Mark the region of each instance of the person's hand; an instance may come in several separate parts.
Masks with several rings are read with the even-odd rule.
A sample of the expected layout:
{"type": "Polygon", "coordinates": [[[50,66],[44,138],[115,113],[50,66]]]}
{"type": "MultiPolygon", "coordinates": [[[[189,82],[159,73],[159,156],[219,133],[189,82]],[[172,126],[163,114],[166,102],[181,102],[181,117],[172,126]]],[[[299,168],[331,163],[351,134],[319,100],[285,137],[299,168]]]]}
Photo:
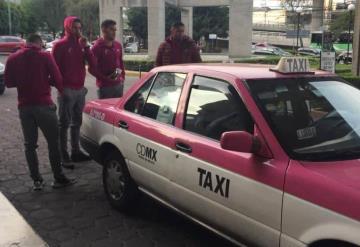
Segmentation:
{"type": "Polygon", "coordinates": [[[79,39],[79,43],[82,49],[83,48],[88,48],[89,46],[87,38],[83,36],[82,35],[79,39]]]}

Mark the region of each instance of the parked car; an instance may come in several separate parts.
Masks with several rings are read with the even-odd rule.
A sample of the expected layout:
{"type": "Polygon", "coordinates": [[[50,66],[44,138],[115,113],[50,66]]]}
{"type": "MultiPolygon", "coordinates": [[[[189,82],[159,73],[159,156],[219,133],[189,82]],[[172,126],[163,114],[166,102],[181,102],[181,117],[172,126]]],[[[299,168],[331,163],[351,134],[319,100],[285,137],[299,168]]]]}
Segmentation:
{"type": "Polygon", "coordinates": [[[5,67],[1,62],[0,64],[0,95],[2,95],[4,93],[5,89],[4,75],[5,67]]]}
{"type": "Polygon", "coordinates": [[[299,55],[303,55],[312,56],[319,57],[321,53],[321,50],[320,49],[312,48],[298,48],[297,52],[298,52],[299,55]]]}
{"type": "Polygon", "coordinates": [[[291,56],[291,54],[278,47],[273,46],[261,47],[257,47],[256,45],[255,49],[252,49],[252,53],[255,55],[269,55],[286,56],[291,56]]]}
{"type": "Polygon", "coordinates": [[[22,38],[14,36],[0,36],[0,52],[4,52],[11,53],[16,51],[24,47],[25,46],[25,42],[22,38]]]}
{"type": "Polygon", "coordinates": [[[124,49],[126,53],[137,53],[139,50],[139,46],[137,42],[133,42],[135,43],[130,43],[126,45],[125,49],[124,49]]]}
{"type": "Polygon", "coordinates": [[[350,52],[348,54],[346,50],[345,52],[340,53],[337,57],[336,59],[337,63],[344,64],[348,64],[352,63],[352,51],[348,51],[350,52]]]}
{"type": "Polygon", "coordinates": [[[165,66],[153,69],[120,98],[89,101],[84,108],[81,135],[81,145],[103,168],[103,184],[106,197],[114,208],[125,211],[135,208],[140,191],[189,218],[239,245],[277,247],[347,247],[360,245],[360,112],[360,90],[346,83],[335,74],[322,71],[310,71],[309,61],[305,58],[286,57],[281,59],[276,69],[265,65],[218,64],[196,64],[165,66]]]}

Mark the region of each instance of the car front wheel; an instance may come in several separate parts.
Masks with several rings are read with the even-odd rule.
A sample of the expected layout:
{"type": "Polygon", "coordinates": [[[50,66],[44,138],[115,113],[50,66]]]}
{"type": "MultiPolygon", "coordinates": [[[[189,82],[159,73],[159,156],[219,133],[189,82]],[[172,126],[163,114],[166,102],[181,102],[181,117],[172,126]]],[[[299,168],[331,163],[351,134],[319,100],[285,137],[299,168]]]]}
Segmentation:
{"type": "Polygon", "coordinates": [[[106,158],[104,163],[103,172],[103,184],[105,193],[110,203],[114,208],[118,210],[125,211],[130,210],[134,204],[139,194],[137,186],[132,179],[128,170],[124,159],[119,152],[113,151],[106,158]]]}

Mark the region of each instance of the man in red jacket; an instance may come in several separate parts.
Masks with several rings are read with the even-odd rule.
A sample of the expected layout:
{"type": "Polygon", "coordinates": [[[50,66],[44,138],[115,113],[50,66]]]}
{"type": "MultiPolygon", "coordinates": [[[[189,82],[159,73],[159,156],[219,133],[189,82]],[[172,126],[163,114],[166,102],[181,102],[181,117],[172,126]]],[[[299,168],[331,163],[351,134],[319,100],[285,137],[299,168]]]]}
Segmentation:
{"type": "Polygon", "coordinates": [[[87,89],[84,86],[86,73],[85,62],[86,60],[91,68],[93,59],[87,40],[82,36],[81,31],[82,25],[79,18],[72,16],[68,16],[64,21],[65,37],[56,43],[53,48],[53,55],[63,77],[63,81],[64,89],[62,94],[58,96],[59,108],[60,144],[60,148],[62,159],[64,163],[85,161],[90,158],[80,150],[79,138],[80,134],[80,129],[82,122],[82,113],[85,102],[85,97],[87,93],[87,89]],[[70,127],[71,145],[72,149],[71,160],[68,151],[67,144],[69,127],[70,127]]]}
{"type": "Polygon", "coordinates": [[[174,64],[193,63],[198,63],[202,62],[198,47],[196,44],[196,42],[189,37],[185,35],[185,28],[183,23],[179,22],[172,25],[170,35],[164,42],[160,44],[157,55],[156,60],[156,66],[161,66],[174,64]]]}
{"type": "Polygon", "coordinates": [[[106,20],[102,22],[101,27],[103,37],[98,39],[92,48],[93,55],[96,59],[96,68],[90,68],[89,72],[94,75],[97,79],[98,92],[98,96],[100,99],[111,98],[117,98],[122,96],[123,92],[123,85],[125,78],[125,72],[123,60],[122,55],[122,47],[120,43],[115,41],[116,33],[116,22],[112,20],[106,20]]]}
{"type": "Polygon", "coordinates": [[[51,91],[50,84],[56,87],[61,94],[63,90],[62,78],[58,68],[51,55],[45,52],[41,51],[42,45],[42,41],[39,35],[34,34],[29,36],[26,47],[13,54],[8,58],[5,71],[5,83],[8,88],[16,87],[18,92],[18,104],[19,112],[25,143],[25,153],[31,176],[34,181],[34,190],[41,190],[44,184],[43,178],[39,172],[39,164],[36,151],[38,136],[38,127],[42,131],[47,141],[49,150],[49,158],[55,180],[53,184],[54,188],[62,187],[73,184],[75,180],[69,179],[63,174],[61,166],[61,159],[59,149],[58,121],[56,113],[56,107],[51,98],[51,91]],[[49,78],[51,79],[52,83],[50,83],[49,78]]]}

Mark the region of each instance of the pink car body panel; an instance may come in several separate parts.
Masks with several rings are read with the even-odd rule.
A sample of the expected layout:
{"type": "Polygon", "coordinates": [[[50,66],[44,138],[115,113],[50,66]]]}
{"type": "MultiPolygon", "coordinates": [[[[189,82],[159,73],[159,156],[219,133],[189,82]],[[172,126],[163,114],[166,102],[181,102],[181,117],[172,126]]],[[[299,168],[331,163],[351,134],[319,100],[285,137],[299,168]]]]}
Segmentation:
{"type": "Polygon", "coordinates": [[[244,82],[248,79],[281,78],[312,77],[327,77],[335,75],[325,72],[319,72],[307,75],[286,75],[270,71],[269,66],[239,65],[182,65],[157,68],[148,73],[119,100],[101,100],[88,102],[83,112],[90,114],[93,109],[98,109],[106,114],[104,121],[117,127],[118,121],[126,121],[129,125],[129,130],[135,134],[173,149],[177,140],[189,144],[192,148],[191,156],[208,162],[225,169],[262,183],[294,196],[351,218],[360,222],[360,160],[354,160],[327,162],[303,162],[291,160],[279,143],[258,107],[244,82]],[[262,158],[252,154],[245,154],[220,149],[220,143],[182,129],[184,122],[187,101],[193,76],[197,74],[225,80],[233,85],[239,93],[253,118],[256,126],[255,134],[260,136],[273,158],[269,159],[262,158]],[[158,72],[166,72],[188,73],[179,102],[174,127],[124,110],[124,105],[129,99],[142,85],[147,80],[158,72]]]}

